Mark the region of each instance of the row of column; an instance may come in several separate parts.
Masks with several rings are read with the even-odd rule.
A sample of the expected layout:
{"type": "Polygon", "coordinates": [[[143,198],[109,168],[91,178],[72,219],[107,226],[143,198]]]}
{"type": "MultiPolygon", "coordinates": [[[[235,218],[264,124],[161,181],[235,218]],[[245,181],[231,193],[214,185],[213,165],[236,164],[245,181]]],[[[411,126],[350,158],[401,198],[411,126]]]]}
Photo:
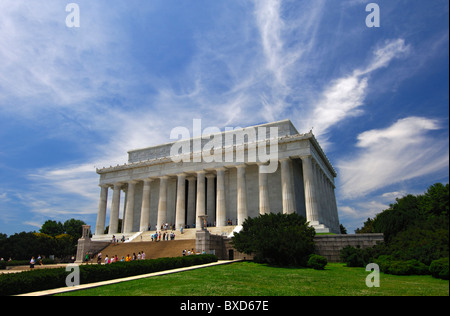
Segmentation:
{"type": "MultiPolygon", "coordinates": [[[[221,227],[226,225],[226,217],[227,209],[225,191],[225,174],[226,168],[219,168],[215,170],[216,174],[207,174],[205,170],[196,172],[196,177],[191,177],[184,173],[177,175],[177,186],[175,224],[177,229],[185,226],[186,222],[195,222],[197,227],[202,227],[200,215],[210,214],[210,220],[215,218],[216,226],[221,227]],[[196,209],[195,218],[186,218],[186,206],[188,210],[188,217],[195,213],[190,210],[196,209]],[[186,202],[186,180],[188,180],[188,206],[186,202]],[[214,194],[214,177],[217,177],[217,183],[216,194],[214,194]],[[195,181],[197,181],[197,188],[195,197],[195,181]],[[206,188],[207,199],[204,197],[206,188]]],[[[323,208],[323,203],[319,201],[318,196],[324,194],[325,186],[321,184],[314,167],[311,156],[302,158],[303,166],[303,174],[305,193],[305,203],[308,221],[319,222],[319,209],[323,208]]],[[[290,158],[280,159],[281,173],[282,205],[283,213],[288,214],[296,212],[292,168],[290,158]]],[[[246,164],[237,165],[237,225],[241,225],[248,216],[246,176],[246,164]]],[[[124,233],[133,233],[134,205],[135,186],[139,181],[133,180],[128,182],[128,189],[124,222],[124,233]]],[[[150,184],[157,179],[143,179],[143,191],[140,224],[140,231],[147,231],[150,218],[150,184]]],[[[157,222],[158,228],[167,221],[167,190],[169,176],[163,176],[159,178],[160,183],[157,222]]],[[[109,227],[109,234],[116,234],[118,230],[118,225],[120,202],[120,191],[124,183],[115,183],[113,187],[113,194],[109,227]]],[[[259,172],[259,214],[266,214],[270,213],[268,174],[259,172]]],[[[100,200],[95,235],[102,235],[104,230],[107,205],[108,185],[101,186],[100,200]]],[[[259,169],[264,165],[260,164],[259,169]]]]}

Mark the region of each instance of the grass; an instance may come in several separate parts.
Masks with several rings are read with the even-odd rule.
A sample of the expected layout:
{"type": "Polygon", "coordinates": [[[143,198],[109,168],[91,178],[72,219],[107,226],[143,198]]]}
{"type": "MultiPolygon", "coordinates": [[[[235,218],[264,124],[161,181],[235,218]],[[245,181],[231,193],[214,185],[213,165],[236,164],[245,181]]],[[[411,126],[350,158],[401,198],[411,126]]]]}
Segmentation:
{"type": "Polygon", "coordinates": [[[380,273],[380,288],[366,288],[365,279],[369,273],[363,268],[349,268],[341,264],[328,264],[325,270],[321,271],[307,269],[274,267],[250,262],[240,262],[227,265],[218,266],[168,275],[132,281],[85,290],[65,293],[60,295],[71,296],[195,296],[374,296],[432,296],[449,295],[449,282],[428,276],[395,276],[380,273]]]}

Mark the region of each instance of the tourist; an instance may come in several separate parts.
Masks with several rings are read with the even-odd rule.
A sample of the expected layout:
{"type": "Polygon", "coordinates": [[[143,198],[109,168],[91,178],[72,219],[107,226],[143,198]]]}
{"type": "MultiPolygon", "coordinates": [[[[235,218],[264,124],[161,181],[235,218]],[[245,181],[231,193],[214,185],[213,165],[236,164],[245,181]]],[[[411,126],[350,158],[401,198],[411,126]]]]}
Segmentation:
{"type": "Polygon", "coordinates": [[[115,255],[114,258],[114,262],[118,262],[119,260],[117,255],[115,255]]]}
{"type": "Polygon", "coordinates": [[[141,253],[139,252],[138,251],[137,260],[141,260],[141,253]]]}
{"type": "Polygon", "coordinates": [[[127,256],[125,260],[126,262],[130,262],[131,260],[131,258],[129,254],[127,254],[127,256]]]}
{"type": "Polygon", "coordinates": [[[144,251],[142,251],[141,258],[143,260],[145,260],[145,255],[144,251]]]}
{"type": "Polygon", "coordinates": [[[86,252],[85,259],[85,263],[88,264],[89,260],[89,252],[86,252]]]}
{"type": "Polygon", "coordinates": [[[34,269],[35,261],[34,257],[33,255],[30,261],[30,268],[31,270],[34,269]]]}
{"type": "Polygon", "coordinates": [[[109,259],[108,255],[106,255],[105,260],[105,264],[109,264],[109,259]]]}
{"type": "Polygon", "coordinates": [[[101,264],[102,257],[102,253],[100,252],[97,256],[97,264],[101,264]]]}
{"type": "Polygon", "coordinates": [[[186,254],[186,250],[185,248],[182,252],[182,256],[185,256],[186,254]]]}

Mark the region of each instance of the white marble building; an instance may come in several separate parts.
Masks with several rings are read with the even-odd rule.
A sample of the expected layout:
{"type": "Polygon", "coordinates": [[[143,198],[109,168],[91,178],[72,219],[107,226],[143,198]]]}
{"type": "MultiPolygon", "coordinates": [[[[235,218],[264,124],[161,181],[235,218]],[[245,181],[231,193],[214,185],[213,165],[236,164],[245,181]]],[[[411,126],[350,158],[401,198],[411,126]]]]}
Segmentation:
{"type": "Polygon", "coordinates": [[[199,215],[206,215],[210,226],[224,227],[231,221],[233,225],[241,225],[246,218],[270,212],[297,213],[305,217],[318,232],[328,232],[339,233],[339,222],[334,190],[336,173],[311,131],[300,135],[289,120],[285,120],[242,129],[238,129],[142,149],[129,151],[129,160],[127,164],[107,168],[97,169],[100,179],[101,192],[94,239],[105,239],[118,232],[119,214],[123,213],[123,223],[122,232],[128,234],[155,229],[163,224],[175,225],[177,231],[182,227],[200,227],[199,215]],[[109,225],[109,233],[104,235],[105,225],[109,225]],[[106,223],[107,213],[110,209],[109,223],[106,223]],[[108,206],[108,194],[113,194],[108,206]]]}

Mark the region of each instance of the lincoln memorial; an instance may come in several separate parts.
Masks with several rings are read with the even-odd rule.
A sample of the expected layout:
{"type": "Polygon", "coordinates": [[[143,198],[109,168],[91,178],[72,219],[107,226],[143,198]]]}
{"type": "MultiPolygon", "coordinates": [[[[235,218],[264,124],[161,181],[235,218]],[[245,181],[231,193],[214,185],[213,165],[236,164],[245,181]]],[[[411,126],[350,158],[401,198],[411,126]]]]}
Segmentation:
{"type": "Polygon", "coordinates": [[[161,226],[168,225],[176,230],[201,227],[206,224],[213,227],[241,226],[247,217],[255,217],[272,212],[297,213],[305,217],[317,232],[340,233],[335,193],[335,182],[336,172],[311,131],[303,134],[299,133],[289,120],[248,127],[221,130],[210,128],[206,134],[201,130],[189,137],[189,131],[185,128],[173,129],[171,135],[176,141],[151,147],[128,151],[128,163],[121,165],[98,169],[100,194],[94,240],[108,240],[113,235],[133,236],[140,232],[159,230],[161,226]],[[119,227],[119,215],[123,215],[122,227],[119,227]]]}

